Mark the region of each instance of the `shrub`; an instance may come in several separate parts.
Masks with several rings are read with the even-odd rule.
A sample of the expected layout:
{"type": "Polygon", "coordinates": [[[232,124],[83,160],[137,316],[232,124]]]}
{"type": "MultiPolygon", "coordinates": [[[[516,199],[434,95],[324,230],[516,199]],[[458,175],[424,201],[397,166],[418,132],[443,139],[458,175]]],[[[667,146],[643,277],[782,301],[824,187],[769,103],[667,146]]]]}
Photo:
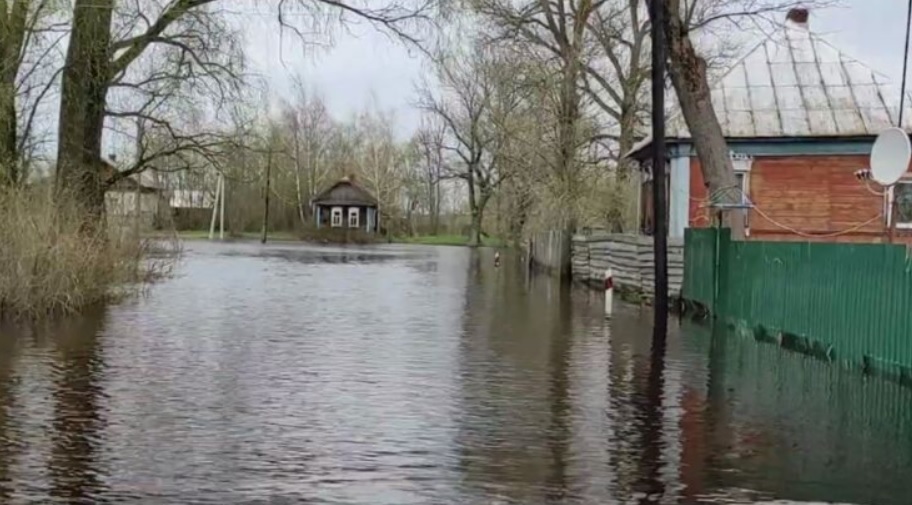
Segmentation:
{"type": "Polygon", "coordinates": [[[79,231],[84,219],[80,207],[64,196],[54,200],[46,188],[0,188],[0,301],[0,316],[36,318],[51,314],[75,312],[87,306],[135,292],[150,280],[169,273],[177,249],[167,241],[140,240],[134,233],[126,233],[122,230],[108,230],[102,225],[95,232],[79,231]]]}

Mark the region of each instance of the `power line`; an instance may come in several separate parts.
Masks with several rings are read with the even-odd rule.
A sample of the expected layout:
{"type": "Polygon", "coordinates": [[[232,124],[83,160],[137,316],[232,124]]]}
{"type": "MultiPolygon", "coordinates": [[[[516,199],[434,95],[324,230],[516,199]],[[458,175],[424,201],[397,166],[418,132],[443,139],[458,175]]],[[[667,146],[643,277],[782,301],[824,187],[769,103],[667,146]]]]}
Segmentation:
{"type": "Polygon", "coordinates": [[[905,48],[903,62],[903,72],[901,84],[901,90],[900,105],[898,127],[903,128],[903,119],[906,95],[907,76],[910,44],[910,31],[912,31],[912,0],[908,0],[907,17],[905,39],[905,48]]]}

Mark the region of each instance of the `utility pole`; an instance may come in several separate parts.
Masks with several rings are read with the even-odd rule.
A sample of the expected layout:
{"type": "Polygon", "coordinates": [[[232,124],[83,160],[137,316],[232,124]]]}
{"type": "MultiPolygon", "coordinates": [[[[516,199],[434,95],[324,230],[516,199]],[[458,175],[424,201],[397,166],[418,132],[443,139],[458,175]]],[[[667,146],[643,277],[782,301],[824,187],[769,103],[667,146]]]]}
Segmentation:
{"type": "Polygon", "coordinates": [[[652,0],[649,5],[652,10],[651,22],[652,50],[652,153],[654,245],[655,289],[653,346],[664,348],[667,332],[668,304],[667,228],[666,176],[665,105],[666,44],[664,29],[666,10],[665,0],[652,0]]]}
{"type": "Polygon", "coordinates": [[[271,178],[272,159],[273,155],[272,146],[270,146],[267,155],[267,160],[264,197],[264,205],[263,222],[261,242],[263,244],[267,243],[268,235],[269,211],[270,176],[271,178]]]}
{"type": "Polygon", "coordinates": [[[219,186],[220,190],[219,195],[219,204],[220,208],[219,213],[219,239],[224,241],[225,221],[225,200],[226,196],[225,177],[224,172],[219,171],[219,186]]]}
{"type": "MultiPolygon", "coordinates": [[[[221,175],[216,179],[216,186],[214,199],[213,203],[210,223],[209,236],[208,235],[209,240],[213,240],[218,212],[218,205],[220,196],[221,188],[221,175]]],[[[190,199],[192,203],[192,193],[190,193],[191,197],[190,199]]]]}

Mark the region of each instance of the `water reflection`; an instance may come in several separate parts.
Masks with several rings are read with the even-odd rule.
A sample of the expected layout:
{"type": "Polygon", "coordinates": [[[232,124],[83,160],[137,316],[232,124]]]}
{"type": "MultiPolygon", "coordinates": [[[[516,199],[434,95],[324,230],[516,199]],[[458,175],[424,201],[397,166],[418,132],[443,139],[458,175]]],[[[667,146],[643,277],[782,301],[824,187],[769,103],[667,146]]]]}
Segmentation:
{"type": "Polygon", "coordinates": [[[912,404],[911,390],[861,377],[764,345],[691,324],[672,329],[665,348],[652,347],[649,312],[622,306],[610,322],[604,320],[599,293],[575,290],[543,276],[531,276],[508,256],[494,269],[492,251],[418,247],[340,248],[193,244],[177,278],[155,287],[150,296],[50,327],[0,331],[0,502],[246,503],[421,504],[430,503],[602,504],[742,503],[771,498],[900,504],[912,493],[912,404]]]}
{"type": "Polygon", "coordinates": [[[0,503],[5,503],[10,500],[14,484],[11,479],[10,469],[15,453],[16,444],[11,434],[12,415],[15,410],[14,388],[17,379],[13,369],[15,361],[16,346],[14,340],[0,336],[0,503]]]}
{"type": "Polygon", "coordinates": [[[98,446],[102,441],[105,421],[101,411],[102,389],[100,383],[104,365],[99,338],[105,316],[104,310],[98,309],[45,329],[52,340],[54,357],[51,372],[53,383],[53,419],[51,436],[53,447],[50,458],[49,467],[52,484],[50,493],[52,497],[63,499],[68,503],[92,503],[92,497],[97,496],[102,486],[98,457],[98,446]]]}

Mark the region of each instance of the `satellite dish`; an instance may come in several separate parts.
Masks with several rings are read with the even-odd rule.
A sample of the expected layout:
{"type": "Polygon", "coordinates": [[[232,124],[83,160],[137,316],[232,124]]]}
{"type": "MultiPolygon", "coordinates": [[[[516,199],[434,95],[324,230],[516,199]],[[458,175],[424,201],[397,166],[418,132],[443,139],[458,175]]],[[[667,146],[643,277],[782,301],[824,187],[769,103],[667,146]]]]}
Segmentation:
{"type": "Polygon", "coordinates": [[[870,158],[871,178],[883,186],[890,186],[894,184],[905,174],[909,167],[910,159],[912,159],[912,145],[905,131],[896,127],[892,127],[883,131],[877,138],[873,146],[870,158]]]}

